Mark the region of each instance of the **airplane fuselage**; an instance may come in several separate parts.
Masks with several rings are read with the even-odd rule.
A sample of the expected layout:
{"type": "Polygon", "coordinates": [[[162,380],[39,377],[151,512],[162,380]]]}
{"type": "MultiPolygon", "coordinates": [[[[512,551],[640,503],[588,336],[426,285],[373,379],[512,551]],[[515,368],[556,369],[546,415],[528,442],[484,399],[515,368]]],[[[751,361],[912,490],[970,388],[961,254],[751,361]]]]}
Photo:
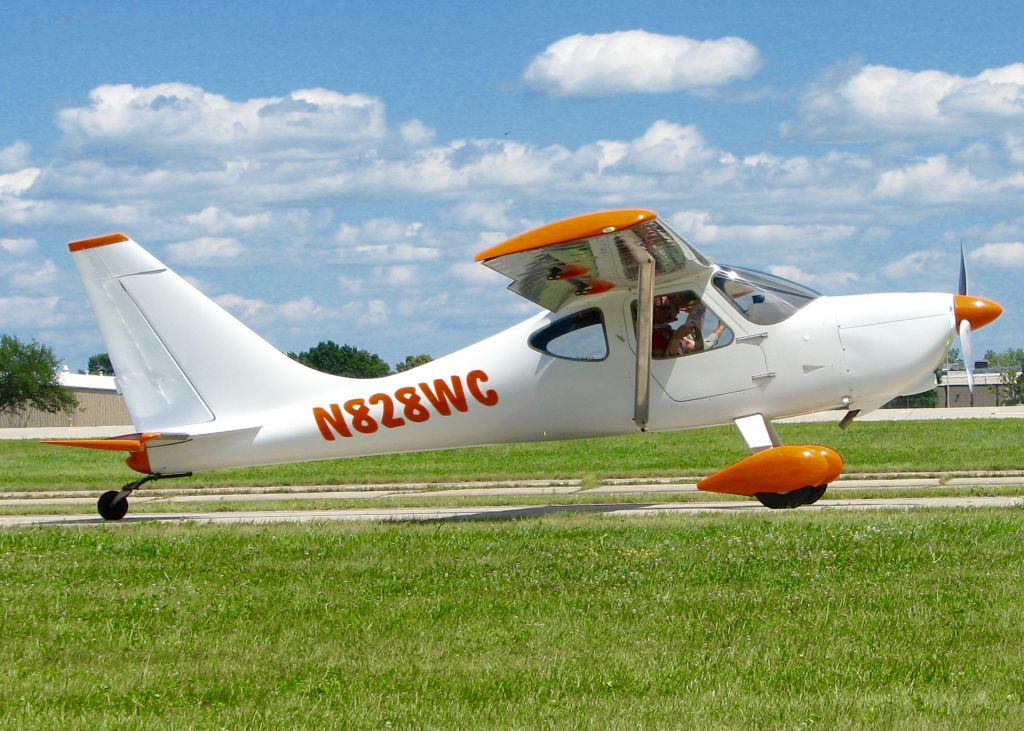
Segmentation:
{"type": "MultiPolygon", "coordinates": [[[[608,353],[603,358],[585,361],[552,356],[530,345],[531,336],[570,314],[543,312],[484,341],[409,371],[378,379],[342,379],[318,374],[308,396],[260,415],[259,423],[216,420],[187,427],[187,433],[207,438],[148,448],[151,471],[161,473],[516,442],[630,434],[640,430],[632,420],[636,336],[630,314],[631,298],[608,300],[601,308],[608,353]]],[[[733,313],[710,288],[703,294],[735,336],[729,346],[680,358],[653,361],[649,432],[725,424],[755,412],[774,419],[833,408],[876,407],[911,388],[922,390],[953,339],[953,301],[950,294],[886,294],[817,298],[779,324],[756,325],[733,313]]]]}

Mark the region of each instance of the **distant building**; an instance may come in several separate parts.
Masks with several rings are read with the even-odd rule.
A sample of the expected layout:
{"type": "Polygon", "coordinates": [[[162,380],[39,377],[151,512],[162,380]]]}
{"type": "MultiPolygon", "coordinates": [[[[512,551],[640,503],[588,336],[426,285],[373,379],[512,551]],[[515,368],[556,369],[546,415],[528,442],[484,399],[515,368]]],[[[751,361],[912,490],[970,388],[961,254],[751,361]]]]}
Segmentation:
{"type": "Polygon", "coordinates": [[[938,395],[937,407],[1001,406],[1006,404],[1000,402],[996,387],[1001,383],[1001,370],[993,368],[980,368],[974,372],[974,393],[971,393],[968,384],[966,371],[951,370],[940,374],[939,383],[935,389],[938,395]]]}
{"type": "Polygon", "coordinates": [[[53,414],[31,410],[16,416],[6,414],[0,415],[0,428],[27,428],[77,426],[113,426],[128,425],[132,423],[123,397],[118,391],[115,377],[71,373],[66,367],[57,374],[60,382],[76,396],[79,403],[77,408],[70,412],[58,412],[53,414]]]}

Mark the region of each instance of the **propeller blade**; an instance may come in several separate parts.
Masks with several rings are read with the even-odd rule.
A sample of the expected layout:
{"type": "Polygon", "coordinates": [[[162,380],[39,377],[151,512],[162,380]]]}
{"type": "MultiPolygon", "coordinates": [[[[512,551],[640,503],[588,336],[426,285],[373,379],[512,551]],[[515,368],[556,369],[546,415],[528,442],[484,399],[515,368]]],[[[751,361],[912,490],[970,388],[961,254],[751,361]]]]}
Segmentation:
{"type": "Polygon", "coordinates": [[[962,242],[960,243],[960,266],[958,290],[958,294],[966,296],[968,287],[964,252],[962,242]]]}
{"type": "Polygon", "coordinates": [[[972,328],[969,320],[964,319],[960,322],[959,329],[959,335],[965,368],[967,375],[969,390],[973,394],[974,386],[974,364],[973,351],[971,339],[972,328]]]}

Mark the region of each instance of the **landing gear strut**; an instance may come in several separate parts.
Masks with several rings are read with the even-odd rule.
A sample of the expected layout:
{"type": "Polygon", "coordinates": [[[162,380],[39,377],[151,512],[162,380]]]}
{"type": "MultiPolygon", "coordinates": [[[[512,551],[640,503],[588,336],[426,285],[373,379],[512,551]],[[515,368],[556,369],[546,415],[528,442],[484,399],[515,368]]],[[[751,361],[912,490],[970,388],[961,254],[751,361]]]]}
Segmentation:
{"type": "Polygon", "coordinates": [[[192,473],[182,473],[178,474],[151,474],[139,480],[128,483],[119,490],[111,490],[103,493],[97,501],[97,508],[101,517],[109,521],[114,521],[122,519],[128,511],[128,497],[132,492],[148,482],[166,478],[191,476],[192,473]]]}
{"type": "Polygon", "coordinates": [[[825,493],[827,485],[808,486],[784,493],[776,493],[764,492],[756,493],[755,497],[766,507],[773,509],[793,509],[803,505],[809,505],[818,501],[825,493]]]}

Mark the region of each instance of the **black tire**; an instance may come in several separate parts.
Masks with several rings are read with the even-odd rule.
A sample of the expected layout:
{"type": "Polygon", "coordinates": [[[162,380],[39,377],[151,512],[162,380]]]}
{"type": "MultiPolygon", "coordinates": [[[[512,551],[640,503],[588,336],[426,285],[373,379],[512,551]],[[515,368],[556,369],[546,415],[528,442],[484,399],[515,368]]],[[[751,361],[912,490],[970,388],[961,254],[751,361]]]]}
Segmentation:
{"type": "Polygon", "coordinates": [[[114,521],[122,519],[128,511],[128,501],[126,496],[116,501],[120,491],[112,490],[106,492],[101,495],[97,502],[97,508],[99,513],[105,520],[114,521]]]}
{"type": "Polygon", "coordinates": [[[802,488],[785,493],[776,493],[766,492],[756,493],[755,496],[765,507],[772,509],[794,509],[805,503],[804,502],[805,491],[809,488],[802,488]]]}
{"type": "Polygon", "coordinates": [[[775,493],[763,492],[754,495],[765,507],[772,509],[794,509],[803,505],[810,505],[818,501],[825,493],[827,485],[808,486],[784,493],[775,493]]]}
{"type": "Polygon", "coordinates": [[[806,488],[802,489],[806,491],[803,505],[811,505],[817,502],[824,494],[828,486],[827,484],[821,486],[806,488]]]}

